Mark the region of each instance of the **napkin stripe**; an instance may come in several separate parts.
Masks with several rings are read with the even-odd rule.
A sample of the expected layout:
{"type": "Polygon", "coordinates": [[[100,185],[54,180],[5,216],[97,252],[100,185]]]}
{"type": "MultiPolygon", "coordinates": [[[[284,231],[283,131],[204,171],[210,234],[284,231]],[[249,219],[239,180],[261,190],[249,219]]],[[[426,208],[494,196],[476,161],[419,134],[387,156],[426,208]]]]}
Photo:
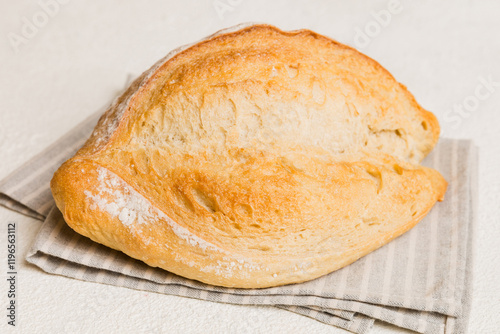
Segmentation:
{"type": "MultiPolygon", "coordinates": [[[[334,314],[333,312],[332,314],[337,316],[348,320],[352,320],[355,313],[350,311],[333,309],[334,314]]],[[[291,296],[296,295],[300,285],[296,284],[295,284],[293,286],[292,284],[292,289],[291,296]]],[[[328,282],[327,280],[323,280],[322,284],[318,284],[318,286],[321,285],[320,290],[320,291],[324,291],[328,282]]],[[[317,307],[324,312],[331,312],[332,309],[317,307]]],[[[343,276],[345,277],[346,275],[344,272],[343,276]]],[[[313,308],[317,306],[309,306],[313,308]]],[[[343,270],[348,269],[347,267],[343,270]]]]}
{"type": "MultiPolygon", "coordinates": [[[[463,271],[467,273],[464,277],[464,291],[461,302],[463,314],[468,315],[470,311],[472,299],[472,286],[473,272],[472,272],[474,257],[473,253],[475,241],[475,225],[474,223],[468,226],[469,230],[467,234],[466,251],[465,257],[467,262],[467,265],[463,271]]],[[[468,189],[470,206],[468,208],[469,215],[468,215],[471,222],[477,222],[478,176],[478,163],[472,163],[470,167],[471,172],[469,174],[471,187],[468,189]]],[[[457,321],[459,320],[451,317],[446,319],[446,334],[467,333],[468,321],[457,321]]],[[[470,143],[468,154],[472,156],[471,162],[472,161],[478,162],[478,154],[476,148],[470,143]]]]}
{"type": "Polygon", "coordinates": [[[0,205],[1,205],[9,209],[27,216],[35,219],[43,221],[45,218],[45,216],[39,213],[34,210],[29,208],[17,201],[8,196],[4,193],[0,193],[0,205]]]}
{"type": "MultiPolygon", "coordinates": [[[[349,276],[350,272],[350,265],[339,270],[339,276],[338,295],[339,295],[341,299],[347,299],[346,296],[346,292],[347,280],[349,276]]],[[[323,288],[325,288],[328,283],[327,280],[325,280],[323,288]]]]}
{"type": "Polygon", "coordinates": [[[383,288],[382,289],[382,294],[383,294],[381,302],[383,304],[387,304],[390,295],[389,294],[389,290],[392,276],[394,261],[395,243],[390,243],[387,247],[387,255],[386,266],[384,272],[384,276],[382,284],[383,288]]]}
{"type": "MultiPolygon", "coordinates": [[[[418,282],[413,280],[414,272],[414,267],[416,255],[416,239],[422,239],[427,241],[429,237],[427,230],[420,225],[417,225],[417,227],[409,233],[408,252],[408,260],[406,264],[404,282],[402,291],[404,296],[403,305],[408,306],[412,305],[411,291],[416,288],[418,288],[418,282]]],[[[438,156],[440,156],[439,151],[440,147],[436,147],[435,152],[428,157],[427,163],[434,167],[438,156]]],[[[395,253],[395,246],[388,248],[389,253],[388,258],[391,260],[388,260],[391,265],[390,270],[386,269],[386,273],[392,273],[393,260],[395,253]]],[[[388,296],[390,286],[386,285],[390,280],[384,280],[384,285],[383,290],[384,296],[388,296]]],[[[422,325],[426,322],[420,319],[416,330],[423,332],[422,325]]],[[[381,302],[386,303],[386,297],[381,302]]]]}
{"type": "MultiPolygon", "coordinates": [[[[312,305],[309,305],[308,308],[316,310],[322,312],[337,316],[346,320],[353,320],[355,314],[356,313],[343,310],[324,308],[312,305]]],[[[288,305],[281,305],[285,308],[288,308],[288,305]]],[[[207,291],[205,290],[200,290],[205,292],[207,291]]],[[[252,304],[252,302],[251,302],[247,304],[252,304]]]]}
{"type": "MultiPolygon", "coordinates": [[[[471,286],[471,280],[472,274],[471,270],[473,261],[472,257],[473,233],[474,226],[473,224],[468,227],[471,230],[462,230],[461,233],[465,233],[467,240],[465,254],[461,255],[468,261],[468,266],[464,268],[462,273],[457,267],[458,272],[457,276],[461,273],[462,287],[467,287],[466,291],[462,293],[462,312],[469,312],[470,308],[471,294],[470,296],[471,286]],[[464,275],[467,270],[468,275],[464,275]]],[[[472,200],[473,198],[477,198],[477,193],[473,193],[474,190],[477,191],[477,172],[475,173],[470,173],[471,181],[470,179],[471,184],[476,184],[476,187],[470,187],[469,192],[458,192],[463,196],[467,193],[469,195],[468,199],[471,204],[466,207],[467,214],[472,222],[476,220],[474,212],[477,210],[471,210],[475,204],[472,200]]],[[[446,319],[446,333],[467,333],[467,323],[461,322],[459,323],[453,319],[446,319]]],[[[467,153],[476,157],[476,153],[473,147],[460,153],[461,157],[467,153]]],[[[471,169],[477,168],[477,165],[472,165],[471,169]]],[[[451,271],[449,275],[454,275],[451,271]]],[[[460,205],[457,202],[456,205],[460,205]]]]}
{"type": "Polygon", "coordinates": [[[332,316],[325,312],[321,312],[313,309],[301,306],[291,306],[277,305],[276,307],[294,312],[320,321],[329,324],[342,328],[355,333],[367,333],[373,327],[374,320],[364,316],[360,315],[356,315],[352,321],[348,321],[344,319],[332,316]]]}
{"type": "Polygon", "coordinates": [[[78,149],[77,147],[81,147],[86,142],[86,138],[76,138],[72,135],[64,147],[58,147],[58,150],[53,150],[57,154],[53,156],[49,155],[42,157],[48,160],[43,164],[43,168],[25,178],[21,179],[17,183],[7,184],[6,187],[10,186],[7,191],[15,198],[23,198],[28,195],[25,190],[38,189],[43,186],[43,182],[41,180],[45,181],[51,177],[57,167],[65,161],[67,157],[75,154],[78,149]]]}
{"type": "Polygon", "coordinates": [[[55,204],[55,202],[53,198],[51,197],[46,203],[42,204],[38,210],[37,211],[44,216],[47,216],[51,209],[55,204]]]}
{"type": "MultiPolygon", "coordinates": [[[[437,236],[438,220],[438,212],[435,210],[431,210],[430,214],[430,230],[429,236],[430,240],[429,253],[429,263],[427,268],[426,289],[426,296],[432,294],[432,290],[435,285],[435,272],[437,256],[437,248],[438,244],[437,242],[438,234],[437,236]]],[[[426,308],[429,309],[433,309],[434,299],[432,298],[428,298],[426,308]]],[[[437,170],[439,170],[439,158],[434,158],[432,167],[437,170]]],[[[440,157],[439,152],[440,148],[436,146],[435,151],[436,153],[435,157],[440,157]]]]}
{"type": "MultiPolygon", "coordinates": [[[[30,185],[34,188],[29,193],[25,193],[26,190],[22,187],[20,192],[19,190],[17,193],[23,194],[20,196],[18,195],[17,197],[22,197],[24,202],[30,207],[37,207],[37,203],[43,202],[47,202],[47,193],[50,194],[50,188],[43,184],[44,183],[40,183],[35,185],[30,185]]],[[[15,196],[17,192],[10,192],[15,196]]],[[[49,166],[50,170],[52,166],[49,166]]],[[[52,171],[51,175],[54,173],[52,171]]]]}
{"type": "MultiPolygon", "coordinates": [[[[456,259],[456,270],[454,274],[456,277],[454,285],[449,287],[449,289],[455,292],[449,296],[453,299],[461,299],[465,295],[464,288],[467,285],[466,280],[466,276],[467,266],[465,265],[469,260],[468,246],[473,242],[461,242],[461,240],[468,240],[468,234],[472,233],[473,225],[469,224],[464,224],[463,228],[456,229],[458,238],[457,243],[461,245],[461,250],[456,259]]],[[[464,216],[469,217],[468,221],[475,221],[475,220],[471,212],[474,205],[472,197],[472,190],[478,186],[465,188],[464,186],[459,192],[459,196],[463,198],[456,204],[456,208],[461,208],[465,211],[464,216]],[[460,204],[461,201],[465,201],[470,204],[463,208],[460,204]]],[[[457,162],[459,160],[458,156],[467,157],[467,161],[469,161],[469,169],[473,171],[475,167],[470,163],[473,156],[476,160],[475,151],[470,142],[467,148],[465,144],[458,148],[457,162]]],[[[459,315],[463,312],[462,308],[466,303],[462,302],[455,305],[459,308],[459,315]]],[[[468,184],[473,184],[474,180],[472,174],[468,173],[467,175],[469,179],[468,184]]],[[[459,174],[457,171],[457,178],[459,174]]]]}
{"type": "MultiPolygon", "coordinates": [[[[48,186],[53,174],[58,167],[78,150],[86,141],[102,113],[102,110],[93,114],[87,118],[54,143],[16,170],[0,182],[0,193],[7,194],[11,199],[24,204],[31,209],[43,216],[47,215],[50,208],[48,201],[52,201],[49,186],[48,186]],[[42,212],[39,208],[43,208],[42,212]]],[[[0,201],[1,205],[5,201],[0,201]]]]}
{"type": "MultiPolygon", "coordinates": [[[[455,227],[455,223],[459,224],[459,220],[453,221],[442,221],[442,218],[438,216],[439,217],[437,225],[437,238],[440,243],[444,239],[446,240],[446,246],[447,254],[444,256],[438,252],[439,260],[436,264],[435,271],[439,273],[440,279],[434,282],[434,286],[432,286],[431,294],[435,309],[439,310],[439,312],[448,312],[447,302],[440,305],[436,305],[436,301],[439,300],[447,301],[448,293],[448,287],[445,281],[449,276],[449,268],[451,264],[451,255],[453,250],[450,248],[459,246],[452,243],[453,228],[455,227]],[[443,236],[445,233],[448,234],[445,239],[443,236]],[[444,286],[441,289],[437,288],[439,286],[444,286]]],[[[439,169],[448,171],[447,172],[449,180],[453,181],[452,168],[451,169],[453,151],[454,147],[448,141],[445,146],[440,149],[447,152],[445,159],[444,155],[440,156],[439,163],[439,169]]],[[[457,182],[450,182],[446,195],[446,204],[443,211],[449,214],[452,212],[453,204],[456,199],[456,193],[454,189],[458,186],[457,182]]]]}
{"type": "MultiPolygon", "coordinates": [[[[355,315],[355,313],[350,311],[334,309],[322,308],[318,308],[318,310],[329,314],[334,315],[340,318],[348,320],[353,320],[355,315]]],[[[315,308],[315,306],[309,306],[309,308],[315,308]]]]}
{"type": "MultiPolygon", "coordinates": [[[[462,287],[464,284],[464,274],[466,258],[467,244],[459,242],[459,231],[464,234],[461,239],[467,239],[468,224],[464,224],[462,228],[455,227],[451,229],[451,236],[450,259],[448,270],[448,275],[446,282],[445,298],[452,300],[459,298],[463,295],[462,289],[456,289],[456,284],[459,280],[462,287]],[[459,259],[462,259],[459,264],[458,261],[459,259]]],[[[449,200],[450,206],[449,211],[468,218],[470,205],[465,206],[465,208],[461,207],[460,203],[465,203],[470,202],[470,193],[464,187],[464,183],[456,182],[458,175],[457,165],[458,163],[458,156],[466,161],[470,161],[469,154],[472,149],[465,149],[464,145],[460,148],[457,141],[450,143],[452,155],[448,162],[451,166],[450,189],[451,198],[449,200]]],[[[448,312],[460,314],[461,310],[457,307],[462,303],[450,303],[448,312]]]]}
{"type": "Polygon", "coordinates": [[[22,201],[26,202],[28,207],[35,207],[39,209],[41,207],[45,204],[53,199],[52,194],[50,189],[45,186],[40,186],[39,190],[35,191],[32,193],[27,195],[22,201]]]}
{"type": "Polygon", "coordinates": [[[408,259],[406,266],[406,271],[404,287],[404,295],[405,297],[403,305],[407,305],[411,304],[411,293],[413,286],[413,276],[414,274],[413,271],[415,263],[416,250],[415,252],[417,238],[419,237],[419,233],[411,233],[408,247],[409,250],[408,259]]]}
{"type": "Polygon", "coordinates": [[[361,293],[359,298],[363,300],[367,300],[368,287],[370,276],[373,259],[373,257],[365,257],[364,265],[363,268],[363,272],[361,281],[360,286],[361,293]]]}
{"type": "MultiPolygon", "coordinates": [[[[456,282],[457,276],[457,270],[458,248],[458,229],[455,228],[451,230],[452,235],[451,239],[452,245],[450,252],[450,261],[448,281],[448,298],[452,299],[454,298],[455,290],[454,290],[456,282]]],[[[451,166],[451,180],[454,180],[458,178],[457,164],[458,160],[457,158],[458,154],[458,142],[456,141],[452,143],[451,166]]],[[[459,195],[458,190],[460,189],[456,186],[452,186],[452,201],[453,212],[460,212],[459,203],[459,195]]]]}

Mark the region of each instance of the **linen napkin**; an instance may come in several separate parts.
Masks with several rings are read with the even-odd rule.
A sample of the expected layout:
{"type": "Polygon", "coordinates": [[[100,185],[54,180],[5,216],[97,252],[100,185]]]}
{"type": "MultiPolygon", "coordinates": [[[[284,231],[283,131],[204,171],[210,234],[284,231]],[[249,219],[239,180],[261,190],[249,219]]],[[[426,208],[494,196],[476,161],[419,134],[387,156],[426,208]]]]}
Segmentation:
{"type": "Polygon", "coordinates": [[[376,319],[421,333],[466,333],[471,301],[472,257],[477,183],[477,151],[471,141],[442,139],[423,164],[440,171],[449,183],[444,201],[436,204],[429,214],[414,228],[385,246],[344,268],[309,282],[264,289],[237,289],[212,286],[178,276],[158,268],[153,268],[120,252],[110,249],[76,233],[67,226],[59,210],[55,207],[48,183],[59,165],[74,154],[88,138],[102,111],[98,111],[49,147],[0,182],[0,204],[6,207],[39,220],[43,220],[43,224],[27,257],[27,261],[50,273],[95,282],[216,302],[256,305],[269,305],[288,310],[355,333],[368,333],[376,319]]]}

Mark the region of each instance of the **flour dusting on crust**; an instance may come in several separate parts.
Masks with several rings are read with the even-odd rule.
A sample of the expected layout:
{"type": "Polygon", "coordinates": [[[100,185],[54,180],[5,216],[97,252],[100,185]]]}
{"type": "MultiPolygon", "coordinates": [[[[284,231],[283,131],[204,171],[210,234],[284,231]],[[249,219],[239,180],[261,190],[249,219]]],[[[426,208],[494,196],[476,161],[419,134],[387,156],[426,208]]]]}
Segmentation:
{"type": "Polygon", "coordinates": [[[119,219],[122,224],[129,228],[132,233],[136,234],[140,225],[155,223],[161,220],[167,222],[175,235],[184,240],[192,246],[198,247],[204,251],[210,249],[222,252],[224,251],[216,246],[195,235],[185,228],[179,225],[157,208],[152,205],[147,199],[136,191],[115,174],[104,168],[100,167],[97,169],[98,175],[98,185],[96,194],[86,189],[84,193],[92,203],[90,207],[93,211],[98,208],[119,219]]]}

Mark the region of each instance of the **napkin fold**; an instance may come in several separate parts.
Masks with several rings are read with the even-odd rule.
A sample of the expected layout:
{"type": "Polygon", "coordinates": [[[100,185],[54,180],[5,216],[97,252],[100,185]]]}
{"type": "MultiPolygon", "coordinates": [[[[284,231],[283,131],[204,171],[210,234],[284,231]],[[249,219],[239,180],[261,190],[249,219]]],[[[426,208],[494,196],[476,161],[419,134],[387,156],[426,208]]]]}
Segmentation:
{"type": "Polygon", "coordinates": [[[184,278],[158,268],[153,268],[120,252],[110,249],[76,233],[67,225],[54,203],[49,186],[50,179],[57,168],[80,148],[89,136],[103,110],[90,117],[0,182],[0,205],[42,221],[42,226],[27,256],[27,261],[49,273],[94,282],[148,291],[226,303],[256,305],[269,305],[307,316],[322,322],[356,333],[368,333],[376,319],[421,333],[466,333],[470,313],[474,230],[477,198],[477,150],[471,141],[442,139],[423,164],[439,170],[450,184],[444,201],[436,204],[429,214],[413,229],[381,248],[346,267],[309,282],[264,289],[238,289],[213,286],[184,278]]]}

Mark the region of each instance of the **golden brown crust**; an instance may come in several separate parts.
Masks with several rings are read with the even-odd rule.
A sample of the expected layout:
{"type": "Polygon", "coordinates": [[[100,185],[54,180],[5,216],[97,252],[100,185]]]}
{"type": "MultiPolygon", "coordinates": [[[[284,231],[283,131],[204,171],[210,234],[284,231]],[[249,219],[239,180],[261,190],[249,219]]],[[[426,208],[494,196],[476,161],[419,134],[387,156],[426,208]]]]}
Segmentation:
{"type": "Polygon", "coordinates": [[[347,265],[410,229],[442,198],[446,189],[446,182],[437,171],[422,167],[418,163],[436,144],[440,128],[434,115],[420,107],[411,94],[375,61],[346,46],[307,30],[284,32],[268,25],[255,25],[232,32],[223,32],[160,61],[133,84],[101,119],[87,144],[55,173],[51,186],[57,204],[69,225],[79,233],[149,264],[189,278],[216,285],[246,288],[260,288],[310,280],[347,265]]]}

